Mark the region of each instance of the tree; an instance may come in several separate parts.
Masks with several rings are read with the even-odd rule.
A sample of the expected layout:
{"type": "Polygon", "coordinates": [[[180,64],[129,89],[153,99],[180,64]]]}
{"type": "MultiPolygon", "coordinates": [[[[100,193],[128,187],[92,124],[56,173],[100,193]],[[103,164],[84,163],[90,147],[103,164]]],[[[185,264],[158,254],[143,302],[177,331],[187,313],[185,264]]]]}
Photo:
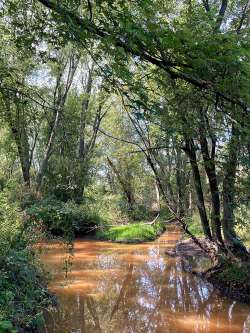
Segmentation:
{"type": "Polygon", "coordinates": [[[66,51],[65,55],[63,50],[56,60],[55,73],[56,80],[53,95],[52,111],[53,109],[52,119],[49,119],[49,130],[47,138],[43,156],[38,173],[36,179],[36,189],[39,190],[42,184],[42,180],[48,165],[49,160],[51,156],[55,141],[57,131],[63,112],[66,100],[73,81],[74,77],[79,61],[79,55],[75,51],[70,49],[66,51]],[[66,80],[64,79],[66,74],[66,80]]]}

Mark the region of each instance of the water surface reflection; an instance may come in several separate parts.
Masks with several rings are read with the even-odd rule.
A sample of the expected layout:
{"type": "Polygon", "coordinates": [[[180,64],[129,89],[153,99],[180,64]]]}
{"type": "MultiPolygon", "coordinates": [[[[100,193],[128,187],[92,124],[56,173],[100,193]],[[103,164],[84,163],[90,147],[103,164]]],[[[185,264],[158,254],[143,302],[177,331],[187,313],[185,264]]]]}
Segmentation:
{"type": "Polygon", "coordinates": [[[58,309],[46,314],[46,332],[65,333],[73,332],[82,333],[159,333],[176,332],[213,333],[217,332],[224,333],[242,332],[250,333],[250,307],[242,304],[219,297],[212,289],[210,285],[197,277],[183,271],[183,261],[164,255],[166,249],[172,248],[180,236],[180,232],[176,226],[170,226],[165,234],[155,242],[137,245],[114,244],[107,242],[100,242],[89,240],[76,240],[72,256],[62,245],[55,243],[47,244],[42,259],[47,269],[54,274],[50,289],[58,295],[60,305],[58,309]]]}

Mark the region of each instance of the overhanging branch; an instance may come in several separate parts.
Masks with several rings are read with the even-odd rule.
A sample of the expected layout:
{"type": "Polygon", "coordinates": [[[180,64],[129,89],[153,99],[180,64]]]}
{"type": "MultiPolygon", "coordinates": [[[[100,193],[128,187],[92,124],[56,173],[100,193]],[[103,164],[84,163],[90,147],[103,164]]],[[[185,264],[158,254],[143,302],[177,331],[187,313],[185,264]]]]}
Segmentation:
{"type": "MultiPolygon", "coordinates": [[[[226,101],[241,106],[244,110],[248,109],[246,104],[238,98],[229,95],[219,90],[213,82],[198,78],[190,74],[183,71],[186,65],[179,63],[172,62],[168,60],[156,57],[143,48],[140,50],[134,47],[120,36],[113,34],[106,28],[105,30],[97,26],[90,20],[79,16],[68,9],[57,1],[51,0],[37,0],[51,10],[57,13],[66,24],[80,28],[81,29],[74,29],[74,34],[78,33],[81,39],[81,31],[85,30],[93,36],[101,40],[112,37],[112,42],[114,46],[123,48],[125,52],[138,57],[143,60],[148,62],[162,69],[174,79],[180,79],[202,90],[206,90],[217,95],[226,101]]],[[[221,1],[225,5],[221,8],[219,16],[220,18],[224,16],[227,1],[221,1]]]]}

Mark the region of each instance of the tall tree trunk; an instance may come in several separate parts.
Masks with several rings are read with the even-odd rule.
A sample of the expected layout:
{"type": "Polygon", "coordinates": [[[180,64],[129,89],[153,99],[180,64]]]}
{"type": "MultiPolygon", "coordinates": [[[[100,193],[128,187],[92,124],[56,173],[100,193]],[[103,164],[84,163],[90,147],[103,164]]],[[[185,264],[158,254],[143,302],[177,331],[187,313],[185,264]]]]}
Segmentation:
{"type": "Polygon", "coordinates": [[[23,144],[23,155],[21,159],[21,163],[23,176],[24,184],[28,187],[30,187],[30,169],[31,165],[30,154],[29,146],[27,134],[25,133],[24,132],[24,137],[22,138],[23,144]]]}
{"type": "Polygon", "coordinates": [[[92,81],[93,83],[92,75],[93,67],[89,70],[88,77],[84,93],[84,97],[82,102],[82,106],[80,116],[79,135],[79,159],[84,159],[85,145],[85,134],[86,120],[86,116],[89,106],[90,96],[92,88],[92,81]]]}
{"type": "Polygon", "coordinates": [[[160,212],[161,207],[160,202],[160,191],[159,186],[157,181],[155,179],[155,189],[156,199],[155,204],[156,202],[156,208],[157,212],[160,212]]]}
{"type": "Polygon", "coordinates": [[[59,122],[60,118],[61,109],[62,108],[58,107],[52,129],[51,129],[49,137],[44,154],[39,170],[37,175],[36,182],[36,189],[39,190],[42,184],[42,182],[46,169],[47,171],[48,164],[52,151],[52,150],[54,143],[59,122]]]}
{"type": "Polygon", "coordinates": [[[89,105],[92,87],[93,79],[93,65],[88,71],[88,75],[86,85],[84,88],[84,96],[82,101],[80,117],[79,130],[79,136],[78,159],[78,166],[79,174],[77,174],[76,184],[77,185],[74,191],[74,197],[75,201],[80,203],[83,199],[83,194],[86,183],[86,179],[87,167],[88,160],[87,156],[89,153],[89,148],[85,138],[86,130],[86,124],[87,114],[89,110],[89,105]]]}
{"type": "Polygon", "coordinates": [[[16,144],[18,152],[22,173],[24,184],[28,187],[30,187],[30,170],[32,155],[30,152],[29,140],[28,138],[24,116],[24,112],[18,103],[22,102],[16,99],[12,111],[11,104],[11,97],[7,95],[8,96],[4,96],[4,103],[6,108],[5,112],[5,118],[10,128],[16,144]]]}
{"type": "Polygon", "coordinates": [[[182,169],[181,152],[179,148],[177,148],[176,151],[176,183],[178,195],[178,214],[181,218],[182,217],[185,215],[186,205],[187,199],[185,195],[186,190],[185,187],[185,181],[183,175],[182,169]]]}
{"type": "Polygon", "coordinates": [[[197,162],[195,147],[193,140],[194,139],[186,138],[185,141],[185,151],[187,154],[189,158],[192,170],[195,188],[196,192],[197,200],[197,204],[199,212],[201,222],[204,234],[208,239],[212,240],[212,237],[208,219],[207,216],[204,200],[204,197],[202,187],[200,174],[197,162]]]}
{"type": "Polygon", "coordinates": [[[156,151],[150,149],[151,147],[150,141],[149,140],[145,146],[146,150],[147,148],[147,153],[150,157],[151,161],[154,165],[155,170],[157,170],[157,174],[160,180],[161,184],[164,188],[165,195],[169,198],[168,199],[172,206],[177,206],[177,201],[176,203],[174,192],[170,181],[170,177],[165,167],[159,157],[156,151]]]}
{"type": "MultiPolygon", "coordinates": [[[[211,157],[209,153],[208,143],[204,131],[205,126],[205,122],[202,121],[203,126],[200,129],[200,145],[204,163],[204,167],[208,178],[211,196],[212,208],[211,219],[211,223],[213,236],[219,243],[223,244],[223,240],[221,230],[220,207],[220,199],[217,178],[215,164],[215,149],[216,143],[212,138],[212,146],[211,157]]],[[[200,116],[203,118],[203,115],[200,116]]]]}
{"type": "Polygon", "coordinates": [[[232,250],[234,254],[239,255],[243,254],[244,256],[247,252],[246,248],[242,243],[237,237],[234,229],[235,221],[234,211],[235,207],[235,186],[237,167],[238,156],[240,145],[240,137],[239,132],[235,124],[233,122],[231,137],[228,148],[228,155],[226,163],[224,169],[223,192],[223,221],[222,221],[224,237],[226,245],[232,250]]]}
{"type": "Polygon", "coordinates": [[[54,117],[49,134],[46,146],[43,157],[36,179],[36,188],[38,191],[41,187],[43,178],[48,166],[49,160],[51,156],[55,141],[56,135],[57,130],[61,119],[61,117],[66,100],[73,81],[74,76],[79,62],[79,56],[75,52],[71,50],[69,54],[58,59],[58,71],[56,80],[56,84],[54,92],[54,100],[53,107],[55,111],[54,117]],[[67,71],[67,78],[65,83],[63,80],[63,76],[67,71]]]}

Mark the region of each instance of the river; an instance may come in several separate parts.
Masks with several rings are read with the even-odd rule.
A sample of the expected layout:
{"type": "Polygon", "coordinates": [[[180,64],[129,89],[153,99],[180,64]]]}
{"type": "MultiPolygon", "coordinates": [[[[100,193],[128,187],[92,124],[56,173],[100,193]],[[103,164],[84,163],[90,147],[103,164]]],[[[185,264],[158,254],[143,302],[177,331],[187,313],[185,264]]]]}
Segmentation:
{"type": "Polygon", "coordinates": [[[224,298],[214,291],[211,285],[198,277],[183,271],[183,262],[179,259],[166,256],[165,251],[174,247],[181,234],[177,226],[169,226],[166,232],[156,241],[147,243],[132,245],[103,242],[93,240],[79,239],[75,241],[73,252],[69,250],[59,242],[51,242],[43,245],[41,259],[47,271],[51,272],[52,278],[49,288],[57,295],[59,302],[59,308],[51,311],[45,311],[46,322],[44,332],[49,333],[175,333],[234,333],[239,332],[250,333],[250,306],[224,298]]]}

